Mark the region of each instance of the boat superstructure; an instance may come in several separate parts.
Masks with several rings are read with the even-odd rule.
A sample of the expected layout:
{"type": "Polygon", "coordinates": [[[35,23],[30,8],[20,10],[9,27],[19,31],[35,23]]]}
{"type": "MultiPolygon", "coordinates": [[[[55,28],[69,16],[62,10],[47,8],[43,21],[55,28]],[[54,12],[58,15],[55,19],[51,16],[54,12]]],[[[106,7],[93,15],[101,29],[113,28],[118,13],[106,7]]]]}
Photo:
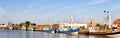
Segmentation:
{"type": "Polygon", "coordinates": [[[61,33],[69,33],[69,34],[78,32],[81,26],[82,27],[86,27],[87,25],[88,24],[84,24],[74,23],[75,24],[69,23],[62,23],[61,25],[60,23],[58,30],[59,28],[58,32],[61,33]]]}
{"type": "Polygon", "coordinates": [[[80,29],[80,27],[87,27],[87,24],[84,24],[76,23],[73,21],[73,17],[71,16],[70,18],[70,22],[68,23],[61,23],[59,24],[58,33],[64,33],[71,34],[78,33],[80,29]]]}

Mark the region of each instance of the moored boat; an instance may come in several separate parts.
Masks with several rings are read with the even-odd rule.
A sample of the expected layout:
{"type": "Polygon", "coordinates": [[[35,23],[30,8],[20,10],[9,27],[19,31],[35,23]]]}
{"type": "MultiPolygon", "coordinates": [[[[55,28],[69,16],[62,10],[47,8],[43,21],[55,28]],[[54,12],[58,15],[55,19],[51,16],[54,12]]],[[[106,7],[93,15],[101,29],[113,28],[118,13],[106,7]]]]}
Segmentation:
{"type": "Polygon", "coordinates": [[[78,34],[78,33],[80,29],[80,27],[85,27],[87,25],[85,24],[73,23],[61,23],[63,24],[59,24],[58,33],[62,33],[69,34],[78,34]]]}
{"type": "Polygon", "coordinates": [[[42,30],[45,32],[50,33],[54,33],[55,28],[54,30],[52,27],[52,29],[48,29],[42,30]]]}
{"type": "Polygon", "coordinates": [[[64,30],[60,29],[59,28],[58,33],[62,33],[71,34],[78,34],[79,28],[75,28],[75,29],[64,30]]]}
{"type": "Polygon", "coordinates": [[[89,32],[85,34],[94,35],[111,35],[116,34],[120,34],[120,32],[89,32]]]}

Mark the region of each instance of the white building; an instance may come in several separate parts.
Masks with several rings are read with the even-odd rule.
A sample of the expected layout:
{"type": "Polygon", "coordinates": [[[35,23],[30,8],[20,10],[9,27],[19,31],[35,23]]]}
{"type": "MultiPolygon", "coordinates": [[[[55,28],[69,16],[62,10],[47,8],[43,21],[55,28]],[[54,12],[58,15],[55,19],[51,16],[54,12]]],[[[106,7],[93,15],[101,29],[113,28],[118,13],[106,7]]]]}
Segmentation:
{"type": "Polygon", "coordinates": [[[7,25],[0,25],[0,27],[7,27],[7,25]]]}

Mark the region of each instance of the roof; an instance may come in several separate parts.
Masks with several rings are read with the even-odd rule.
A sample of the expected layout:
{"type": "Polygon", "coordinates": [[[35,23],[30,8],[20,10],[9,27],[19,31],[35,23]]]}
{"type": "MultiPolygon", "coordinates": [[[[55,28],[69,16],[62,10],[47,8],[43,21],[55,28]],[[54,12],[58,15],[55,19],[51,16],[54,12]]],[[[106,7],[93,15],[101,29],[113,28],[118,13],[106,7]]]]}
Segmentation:
{"type": "Polygon", "coordinates": [[[113,23],[114,24],[120,25],[120,19],[116,19],[113,23]]]}

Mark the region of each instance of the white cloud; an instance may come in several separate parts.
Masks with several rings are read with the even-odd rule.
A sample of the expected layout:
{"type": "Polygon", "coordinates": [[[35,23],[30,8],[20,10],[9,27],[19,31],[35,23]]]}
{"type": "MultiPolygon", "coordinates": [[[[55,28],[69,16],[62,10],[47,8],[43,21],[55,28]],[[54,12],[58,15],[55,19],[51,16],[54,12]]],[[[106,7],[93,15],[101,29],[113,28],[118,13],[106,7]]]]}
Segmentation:
{"type": "Polygon", "coordinates": [[[26,6],[27,7],[23,9],[25,10],[21,11],[16,9],[15,12],[17,13],[13,13],[15,14],[10,17],[8,15],[9,18],[8,19],[12,21],[14,22],[12,23],[20,23],[26,20],[28,20],[29,17],[30,19],[29,15],[30,17],[29,13],[30,15],[30,11],[33,6],[33,4],[28,4],[30,5],[26,6]],[[18,19],[19,19],[19,20],[18,21],[18,19]]]}
{"type": "Polygon", "coordinates": [[[108,10],[117,11],[115,10],[120,10],[120,4],[112,4],[109,8],[108,6],[108,10]]]}
{"type": "Polygon", "coordinates": [[[33,7],[33,4],[28,4],[30,5],[26,6],[26,9],[25,7],[23,11],[15,10],[16,12],[15,17],[18,17],[16,18],[20,17],[24,18],[28,16],[29,16],[31,8],[33,7]],[[18,13],[19,13],[19,14],[18,15],[18,13]]]}
{"type": "Polygon", "coordinates": [[[92,2],[91,2],[87,5],[92,5],[104,3],[110,1],[108,0],[92,0],[92,2]]]}
{"type": "Polygon", "coordinates": [[[0,17],[4,16],[6,13],[4,9],[0,6],[0,17]]]}

